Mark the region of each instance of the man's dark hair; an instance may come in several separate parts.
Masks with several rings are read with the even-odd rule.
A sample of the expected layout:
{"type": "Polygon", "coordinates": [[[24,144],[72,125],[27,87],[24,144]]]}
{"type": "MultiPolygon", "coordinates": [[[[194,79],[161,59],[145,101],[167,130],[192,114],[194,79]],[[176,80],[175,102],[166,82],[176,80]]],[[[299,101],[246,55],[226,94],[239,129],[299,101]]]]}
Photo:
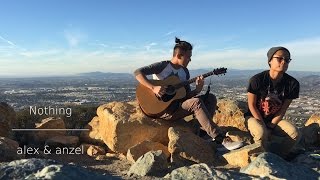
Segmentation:
{"type": "Polygon", "coordinates": [[[182,41],[178,38],[176,36],[175,40],[175,44],[176,43],[174,47],[173,54],[174,57],[176,54],[181,52],[181,51],[185,52],[193,49],[192,45],[188,42],[186,41],[182,41]]]}

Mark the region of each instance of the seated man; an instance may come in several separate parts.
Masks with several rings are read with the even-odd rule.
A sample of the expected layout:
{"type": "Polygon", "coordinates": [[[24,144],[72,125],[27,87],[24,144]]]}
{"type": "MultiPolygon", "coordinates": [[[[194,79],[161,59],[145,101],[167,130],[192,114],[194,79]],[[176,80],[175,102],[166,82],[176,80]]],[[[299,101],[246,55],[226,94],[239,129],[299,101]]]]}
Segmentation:
{"type": "MultiPolygon", "coordinates": [[[[202,127],[206,132],[214,140],[218,143],[222,144],[226,149],[231,150],[238,148],[242,146],[242,142],[234,142],[229,138],[224,135],[219,129],[216,124],[213,123],[212,119],[214,115],[217,101],[215,96],[213,94],[209,94],[205,99],[204,95],[195,97],[202,89],[204,84],[204,80],[202,76],[197,77],[196,84],[196,90],[191,91],[189,84],[185,86],[187,92],[187,96],[184,101],[182,101],[177,109],[168,109],[161,117],[162,119],[169,120],[177,120],[193,114],[199,122],[202,127]]],[[[160,98],[166,91],[166,87],[162,86],[155,86],[147,79],[146,75],[153,75],[153,78],[159,80],[163,80],[172,75],[178,76],[181,81],[187,81],[190,77],[187,67],[191,60],[192,52],[192,45],[188,42],[184,41],[180,41],[180,39],[176,38],[176,43],[173,50],[173,56],[171,61],[164,61],[152,64],[148,66],[142,67],[138,69],[134,72],[136,79],[143,85],[150,89],[160,98]]]]}
{"type": "Polygon", "coordinates": [[[248,92],[248,105],[249,111],[246,115],[248,129],[253,137],[255,142],[261,142],[263,146],[267,147],[266,142],[271,134],[278,135],[278,136],[287,137],[287,140],[282,143],[281,146],[271,147],[273,151],[276,150],[279,155],[286,155],[291,149],[299,138],[298,130],[291,122],[282,119],[292,100],[299,97],[299,82],[294,78],[286,73],[291,59],[289,50],[283,47],[273,47],[267,52],[268,62],[270,69],[257,74],[251,77],[247,90],[248,92]]]}

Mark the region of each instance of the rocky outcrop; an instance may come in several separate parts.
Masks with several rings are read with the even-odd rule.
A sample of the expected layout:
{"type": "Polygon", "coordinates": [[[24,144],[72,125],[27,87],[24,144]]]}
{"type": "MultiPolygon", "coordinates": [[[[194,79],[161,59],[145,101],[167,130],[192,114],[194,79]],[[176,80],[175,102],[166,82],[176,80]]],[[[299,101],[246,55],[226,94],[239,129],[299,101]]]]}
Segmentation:
{"type": "Polygon", "coordinates": [[[314,114],[306,121],[305,126],[308,126],[315,123],[316,125],[317,123],[320,127],[320,115],[318,114],[314,114]]]}
{"type": "Polygon", "coordinates": [[[183,126],[187,127],[187,123],[182,121],[169,121],[152,119],[145,116],[141,111],[139,107],[136,102],[113,102],[100,106],[97,110],[97,114],[100,120],[99,123],[99,132],[103,141],[112,151],[125,154],[129,148],[143,141],[148,140],[155,142],[158,142],[162,144],[168,144],[169,140],[167,134],[168,128],[171,126],[183,126]]]}
{"type": "Polygon", "coordinates": [[[128,148],[127,156],[127,160],[133,163],[136,162],[137,159],[144,154],[150,151],[153,151],[162,150],[162,151],[165,155],[167,159],[170,157],[170,154],[167,147],[162,144],[157,142],[148,141],[144,141],[134,146],[129,149],[128,148]]]}
{"type": "Polygon", "coordinates": [[[234,166],[243,167],[247,166],[252,161],[261,153],[264,152],[264,148],[260,145],[262,144],[250,144],[252,145],[245,146],[239,149],[231,151],[222,155],[223,157],[227,162],[229,164],[234,166]]]}
{"type": "Polygon", "coordinates": [[[306,148],[313,147],[320,147],[320,116],[316,114],[314,114],[306,121],[305,125],[302,129],[302,139],[306,148]]]}
{"type": "Polygon", "coordinates": [[[255,175],[260,177],[261,178],[268,177],[272,179],[294,179],[298,180],[303,179],[318,179],[320,174],[310,168],[308,168],[305,166],[297,164],[293,164],[288,162],[284,160],[280,157],[274,154],[270,153],[262,153],[252,162],[246,167],[240,170],[242,171],[239,172],[245,173],[251,175],[255,175]]]}
{"type": "Polygon", "coordinates": [[[15,123],[16,119],[16,114],[13,108],[11,107],[7,104],[3,102],[1,102],[0,105],[0,136],[3,137],[8,137],[11,130],[13,124],[15,123]]]}
{"type": "Polygon", "coordinates": [[[165,154],[160,150],[156,151],[151,151],[145,154],[138,159],[130,168],[127,174],[130,176],[134,174],[136,175],[143,176],[149,175],[156,176],[161,176],[163,172],[167,170],[168,166],[167,160],[165,154]]]}
{"type": "Polygon", "coordinates": [[[105,155],[106,153],[105,149],[103,147],[92,145],[90,145],[87,149],[87,155],[91,156],[92,157],[96,157],[100,155],[105,155]]]}
{"type": "Polygon", "coordinates": [[[245,121],[244,114],[247,110],[247,106],[245,102],[238,101],[234,101],[229,99],[219,99],[217,103],[218,108],[214,117],[213,116],[213,121],[220,127],[233,127],[237,129],[238,130],[244,131],[248,131],[246,127],[245,126],[245,121]]]}
{"type": "Polygon", "coordinates": [[[23,155],[19,155],[17,152],[17,150],[19,146],[18,142],[15,141],[5,137],[0,137],[0,162],[3,161],[9,161],[22,158],[25,156],[23,155]]]}
{"type": "Polygon", "coordinates": [[[43,119],[40,123],[36,123],[36,127],[34,128],[38,129],[37,131],[33,131],[30,135],[29,138],[29,142],[31,141],[32,143],[37,144],[42,144],[48,139],[52,138],[56,136],[64,136],[66,135],[66,131],[60,129],[65,129],[65,124],[63,120],[61,118],[49,117],[50,118],[43,119]],[[48,129],[58,129],[60,130],[47,130],[48,129]],[[46,130],[42,130],[42,129],[46,129],[46,130]]]}
{"type": "Polygon", "coordinates": [[[193,180],[214,179],[224,180],[235,179],[255,179],[254,176],[247,175],[232,171],[226,171],[228,170],[223,171],[215,169],[211,167],[204,163],[199,163],[201,164],[193,164],[195,165],[181,167],[174,170],[163,178],[168,179],[174,179],[193,180]]]}
{"type": "Polygon", "coordinates": [[[23,159],[14,161],[7,163],[0,163],[0,179],[115,179],[117,178],[110,175],[103,175],[92,172],[84,168],[78,166],[61,164],[53,160],[38,159],[32,158],[34,159],[23,159]]]}
{"type": "Polygon", "coordinates": [[[168,131],[169,140],[168,149],[171,154],[171,161],[176,164],[181,165],[179,164],[184,164],[184,161],[190,161],[194,163],[202,163],[213,164],[213,163],[215,159],[215,151],[213,147],[207,142],[198,136],[192,133],[191,131],[179,128],[174,127],[170,127],[168,131]]]}
{"type": "MultiPolygon", "coordinates": [[[[269,179],[311,179],[319,177],[319,165],[318,152],[314,151],[302,154],[290,163],[271,153],[263,153],[263,149],[260,145],[254,144],[223,154],[215,152],[215,143],[206,141],[198,136],[193,128],[194,119],[189,122],[157,120],[146,117],[140,110],[136,102],[113,102],[100,106],[97,110],[97,116],[85,127],[91,130],[83,132],[79,142],[78,137],[65,136],[65,131],[44,131],[40,129],[65,129],[64,120],[57,118],[47,118],[35,126],[40,131],[30,132],[32,138],[27,141],[31,147],[36,143],[40,149],[38,157],[51,158],[47,155],[44,155],[41,149],[45,143],[50,146],[76,147],[79,143],[88,142],[93,144],[81,144],[85,153],[97,160],[111,162],[109,158],[116,158],[122,161],[130,160],[133,164],[128,172],[129,176],[155,176],[161,178],[175,167],[182,167],[172,171],[166,177],[173,179],[241,179],[264,178],[269,179]],[[221,159],[225,160],[225,166],[218,169],[209,166],[219,164],[221,159]],[[237,167],[242,167],[241,173],[236,170],[237,167]],[[170,157],[171,162],[168,166],[168,157],[170,157]],[[102,142],[103,146],[96,146],[102,142]],[[106,145],[112,150],[109,150],[106,145]]],[[[50,178],[57,179],[79,179],[100,178],[100,176],[88,175],[85,169],[74,166],[68,166],[49,160],[30,159],[0,164],[0,179],[20,179],[26,177],[36,179],[46,179],[50,178]]],[[[243,113],[247,110],[244,103],[223,99],[218,101],[219,107],[213,120],[227,131],[230,138],[235,141],[243,141],[250,145],[252,139],[249,133],[245,128],[243,113]]],[[[313,115],[302,130],[304,143],[319,149],[319,115],[313,115]]],[[[17,156],[18,143],[6,138],[0,138],[0,161],[8,161],[23,157],[17,156]]],[[[276,147],[281,146],[281,140],[279,143],[276,147]]],[[[121,175],[125,172],[121,170],[121,175]]],[[[110,176],[106,178],[115,178],[110,176]]],[[[77,157],[85,157],[80,155],[77,157]]]]}
{"type": "Polygon", "coordinates": [[[310,168],[318,172],[320,178],[320,163],[319,156],[320,150],[318,153],[312,152],[306,152],[297,156],[292,162],[295,163],[305,165],[305,166],[310,168]]]}
{"type": "Polygon", "coordinates": [[[82,131],[80,135],[80,140],[85,143],[93,144],[102,145],[104,144],[102,139],[101,138],[99,131],[99,121],[100,121],[98,116],[96,116],[83,128],[85,129],[89,129],[89,131],[82,131]]]}
{"type": "Polygon", "coordinates": [[[51,138],[50,138],[45,141],[45,144],[51,147],[77,147],[79,143],[79,137],[75,136],[56,136],[51,138]]]}

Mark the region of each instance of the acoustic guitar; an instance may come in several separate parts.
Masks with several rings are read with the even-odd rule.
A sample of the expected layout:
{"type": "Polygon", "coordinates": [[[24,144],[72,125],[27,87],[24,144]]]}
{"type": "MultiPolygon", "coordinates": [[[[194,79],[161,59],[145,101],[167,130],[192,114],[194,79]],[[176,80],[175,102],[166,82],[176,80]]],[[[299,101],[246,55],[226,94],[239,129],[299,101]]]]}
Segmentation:
{"type": "MultiPolygon", "coordinates": [[[[165,94],[159,97],[150,89],[143,85],[139,83],[136,89],[136,96],[140,107],[144,114],[148,116],[154,118],[160,118],[169,107],[177,108],[179,104],[186,96],[186,91],[185,86],[192,83],[196,81],[197,77],[190,79],[186,81],[180,81],[179,77],[172,75],[174,76],[170,76],[163,80],[149,80],[153,85],[158,86],[166,86],[166,90],[165,94]]],[[[227,68],[219,68],[201,75],[205,78],[212,75],[218,75],[226,73],[227,68]]]]}

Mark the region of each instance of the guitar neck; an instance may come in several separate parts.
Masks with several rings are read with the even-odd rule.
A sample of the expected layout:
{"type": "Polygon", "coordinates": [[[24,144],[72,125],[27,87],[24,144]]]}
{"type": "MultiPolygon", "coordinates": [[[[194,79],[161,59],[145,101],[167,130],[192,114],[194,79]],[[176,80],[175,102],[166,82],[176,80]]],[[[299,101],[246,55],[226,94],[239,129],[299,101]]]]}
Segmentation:
{"type": "MultiPolygon", "coordinates": [[[[188,80],[180,83],[176,85],[175,86],[176,89],[180,88],[184,86],[192,83],[196,81],[197,77],[195,77],[193,78],[188,80]]],[[[199,76],[203,76],[205,78],[209,76],[214,75],[214,74],[213,70],[212,72],[209,72],[201,75],[199,76]]]]}

